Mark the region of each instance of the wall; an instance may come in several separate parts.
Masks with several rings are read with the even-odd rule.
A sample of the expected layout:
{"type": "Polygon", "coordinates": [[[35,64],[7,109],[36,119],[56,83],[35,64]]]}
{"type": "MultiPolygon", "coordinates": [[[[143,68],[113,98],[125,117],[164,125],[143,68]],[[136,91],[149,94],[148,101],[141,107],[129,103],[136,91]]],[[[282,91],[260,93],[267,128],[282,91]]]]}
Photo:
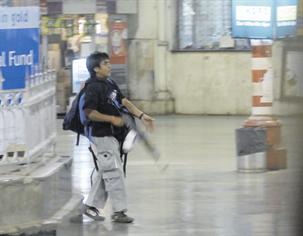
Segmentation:
{"type": "Polygon", "coordinates": [[[129,25],[131,34],[129,38],[129,78],[130,96],[141,108],[151,109],[155,107],[153,111],[145,110],[154,113],[164,113],[168,111],[162,110],[148,103],[154,103],[159,100],[174,100],[174,112],[185,114],[250,114],[250,108],[252,87],[251,83],[250,52],[207,52],[192,52],[194,53],[183,52],[175,53],[171,51],[174,43],[175,15],[175,1],[162,1],[151,0],[147,1],[138,1],[138,7],[137,24],[133,24],[129,25]]]}
{"type": "MultiPolygon", "coordinates": [[[[249,115],[251,111],[251,104],[253,88],[251,74],[251,52],[173,52],[175,40],[176,0],[150,0],[148,1],[138,1],[138,14],[129,17],[129,61],[129,79],[130,97],[140,107],[151,113],[164,113],[173,112],[183,114],[218,114],[249,115]]],[[[285,42],[276,40],[273,45],[273,58],[274,80],[273,85],[274,99],[273,110],[275,115],[287,115],[299,113],[303,113],[302,102],[287,101],[282,99],[281,92],[283,57],[283,49],[285,42]]]]}
{"type": "MultiPolygon", "coordinates": [[[[282,40],[278,41],[275,41],[273,45],[273,65],[274,71],[273,92],[274,98],[273,109],[273,113],[276,115],[284,115],[303,114],[303,101],[301,100],[288,100],[284,98],[283,97],[282,93],[283,73],[283,57],[286,57],[283,53],[284,48],[290,44],[292,44],[290,42],[282,40]]],[[[302,39],[298,39],[299,41],[295,40],[293,41],[298,43],[298,41],[302,48],[303,47],[303,43],[302,39]]]]}
{"type": "Polygon", "coordinates": [[[168,79],[170,88],[175,99],[175,109],[176,113],[194,114],[246,114],[250,113],[251,95],[252,91],[250,67],[250,53],[221,52],[203,53],[171,53],[170,58],[170,75],[168,79]]]}

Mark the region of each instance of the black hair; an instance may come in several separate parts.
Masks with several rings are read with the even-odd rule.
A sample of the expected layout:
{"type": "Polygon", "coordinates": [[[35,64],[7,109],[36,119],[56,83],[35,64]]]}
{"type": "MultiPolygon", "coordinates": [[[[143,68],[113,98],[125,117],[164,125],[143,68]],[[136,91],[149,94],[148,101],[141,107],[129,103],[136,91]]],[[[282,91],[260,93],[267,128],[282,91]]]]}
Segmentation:
{"type": "Polygon", "coordinates": [[[94,52],[87,57],[86,61],[86,65],[87,69],[90,74],[91,77],[95,77],[96,76],[96,72],[94,70],[95,67],[99,67],[101,62],[105,60],[109,59],[109,57],[107,53],[101,52],[94,52]]]}

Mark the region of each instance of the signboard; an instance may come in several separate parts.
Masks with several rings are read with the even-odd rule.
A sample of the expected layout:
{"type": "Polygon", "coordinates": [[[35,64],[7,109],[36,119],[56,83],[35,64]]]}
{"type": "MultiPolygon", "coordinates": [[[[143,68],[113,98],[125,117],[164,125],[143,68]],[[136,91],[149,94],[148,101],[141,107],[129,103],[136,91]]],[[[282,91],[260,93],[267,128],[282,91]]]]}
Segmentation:
{"type": "Polygon", "coordinates": [[[25,70],[29,73],[34,66],[38,64],[39,58],[39,7],[32,7],[0,7],[0,85],[0,89],[8,90],[13,89],[21,89],[25,88],[25,70]]]}
{"type": "Polygon", "coordinates": [[[296,35],[297,7],[297,0],[233,0],[232,5],[232,31],[233,37],[245,38],[264,39],[281,38],[296,35]]]}
{"type": "Polygon", "coordinates": [[[112,15],[109,20],[109,49],[110,59],[112,66],[111,75],[113,79],[118,85],[124,95],[127,96],[128,93],[127,88],[127,44],[126,39],[127,41],[128,27],[126,18],[119,15],[112,15]]]}
{"type": "Polygon", "coordinates": [[[297,31],[297,0],[291,0],[285,1],[279,0],[278,2],[277,0],[276,13],[276,25],[275,30],[276,28],[276,32],[275,38],[283,38],[288,36],[292,36],[296,35],[297,31]]]}
{"type": "Polygon", "coordinates": [[[126,49],[127,29],[127,24],[125,21],[119,20],[114,20],[110,25],[110,35],[109,33],[110,39],[110,53],[111,63],[114,64],[126,64],[126,53],[127,49],[126,49]]]}
{"type": "Polygon", "coordinates": [[[73,60],[72,65],[72,92],[74,93],[78,93],[80,90],[85,81],[90,77],[90,75],[86,67],[86,58],[83,58],[79,59],[73,60]]]}

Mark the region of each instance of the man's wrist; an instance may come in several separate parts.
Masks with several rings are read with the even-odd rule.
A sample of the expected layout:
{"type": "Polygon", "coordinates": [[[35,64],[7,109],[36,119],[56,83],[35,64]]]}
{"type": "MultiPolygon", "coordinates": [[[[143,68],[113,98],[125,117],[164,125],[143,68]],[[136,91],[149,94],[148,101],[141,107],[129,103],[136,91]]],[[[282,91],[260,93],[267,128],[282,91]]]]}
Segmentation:
{"type": "Polygon", "coordinates": [[[142,119],[145,113],[143,111],[139,116],[139,117],[137,118],[142,119]]]}

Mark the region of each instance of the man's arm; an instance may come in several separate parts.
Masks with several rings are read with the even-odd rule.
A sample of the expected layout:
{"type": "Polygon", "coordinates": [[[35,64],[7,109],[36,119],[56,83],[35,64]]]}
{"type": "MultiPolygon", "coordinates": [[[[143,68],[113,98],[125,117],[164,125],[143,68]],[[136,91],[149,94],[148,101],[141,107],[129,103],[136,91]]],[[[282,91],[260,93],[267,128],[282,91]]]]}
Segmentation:
{"type": "Polygon", "coordinates": [[[84,111],[88,118],[92,121],[103,122],[107,122],[120,127],[124,125],[122,118],[117,116],[107,115],[99,112],[95,110],[89,109],[84,109],[84,111]]]}
{"type": "Polygon", "coordinates": [[[123,98],[122,101],[122,105],[126,107],[130,113],[137,117],[141,119],[148,130],[152,131],[154,129],[154,125],[153,123],[154,119],[150,116],[146,114],[142,111],[137,108],[133,103],[126,98],[123,98]]]}
{"type": "Polygon", "coordinates": [[[126,107],[130,113],[137,117],[138,118],[143,114],[145,113],[143,112],[136,107],[133,103],[126,98],[123,98],[122,101],[122,105],[126,107]]]}

